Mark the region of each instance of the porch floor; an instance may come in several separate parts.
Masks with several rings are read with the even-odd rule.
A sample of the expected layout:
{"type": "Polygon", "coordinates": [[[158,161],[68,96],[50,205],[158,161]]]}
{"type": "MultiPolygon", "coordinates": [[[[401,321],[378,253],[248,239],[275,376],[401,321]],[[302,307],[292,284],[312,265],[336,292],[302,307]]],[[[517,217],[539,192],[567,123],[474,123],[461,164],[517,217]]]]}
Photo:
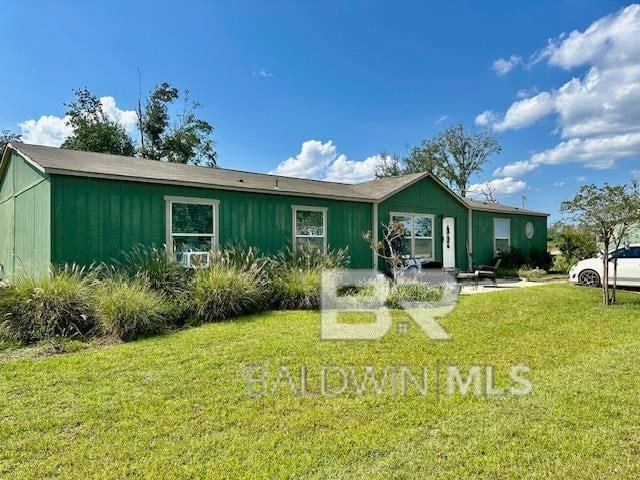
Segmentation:
{"type": "Polygon", "coordinates": [[[497,278],[497,286],[494,286],[492,282],[486,279],[480,280],[477,289],[475,287],[473,283],[463,282],[461,292],[462,295],[472,295],[513,289],[524,288],[539,286],[549,284],[546,282],[534,282],[512,279],[497,278]]]}

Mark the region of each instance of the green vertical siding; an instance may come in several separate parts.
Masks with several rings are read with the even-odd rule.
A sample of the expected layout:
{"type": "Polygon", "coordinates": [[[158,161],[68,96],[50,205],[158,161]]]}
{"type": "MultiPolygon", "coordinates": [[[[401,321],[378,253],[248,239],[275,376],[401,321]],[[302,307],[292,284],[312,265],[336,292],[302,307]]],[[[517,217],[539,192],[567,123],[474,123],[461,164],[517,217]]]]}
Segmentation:
{"type": "Polygon", "coordinates": [[[0,178],[0,264],[2,264],[7,278],[11,278],[13,274],[14,254],[14,191],[14,162],[12,158],[9,158],[9,162],[5,166],[3,175],[0,178]]]}
{"type": "Polygon", "coordinates": [[[17,153],[12,153],[0,182],[0,263],[4,265],[7,279],[12,279],[16,272],[22,271],[39,272],[46,270],[50,262],[50,239],[50,182],[47,176],[38,171],[30,165],[17,153]]]}
{"type": "Polygon", "coordinates": [[[511,234],[511,246],[524,252],[528,252],[535,248],[539,250],[546,251],[547,245],[547,217],[516,214],[506,214],[493,212],[473,211],[473,255],[475,264],[489,264],[493,262],[495,257],[494,248],[494,218],[505,218],[510,220],[511,234]],[[525,234],[525,226],[527,222],[531,222],[534,227],[534,234],[532,239],[528,239],[525,234]]]}
{"type": "Polygon", "coordinates": [[[74,262],[84,264],[118,258],[134,244],[164,244],[166,240],[165,219],[165,196],[177,196],[215,199],[219,200],[219,244],[240,243],[259,247],[264,253],[272,253],[292,243],[292,205],[327,207],[328,244],[330,248],[349,247],[352,267],[361,268],[371,267],[371,254],[368,245],[362,238],[362,233],[371,230],[371,204],[292,196],[243,192],[80,177],[53,175],[53,259],[55,263],[74,262]]]}
{"type": "MultiPolygon", "coordinates": [[[[330,248],[349,248],[352,266],[356,268],[370,268],[372,258],[370,248],[361,235],[372,228],[372,204],[287,195],[266,194],[59,175],[47,176],[34,169],[18,153],[13,153],[4,169],[0,183],[0,263],[4,264],[8,279],[20,268],[46,268],[49,263],[76,262],[82,264],[117,259],[134,244],[162,244],[166,242],[165,195],[214,199],[219,201],[218,237],[221,244],[235,243],[256,246],[266,253],[273,253],[292,242],[292,205],[303,205],[327,208],[327,237],[330,248]]],[[[467,269],[468,209],[432,179],[424,179],[399,192],[378,205],[378,225],[388,222],[392,211],[434,215],[434,251],[436,260],[442,261],[442,217],[454,217],[456,224],[456,266],[462,269],[467,269]]],[[[547,217],[473,211],[473,251],[475,264],[493,262],[493,219],[499,217],[511,219],[511,246],[527,252],[533,248],[546,249],[547,217]],[[535,232],[532,239],[527,239],[524,230],[528,221],[533,223],[535,232]]]]}
{"type": "MultiPolygon", "coordinates": [[[[467,267],[467,241],[468,235],[467,208],[447,191],[430,178],[425,178],[397,193],[385,201],[380,203],[378,211],[378,220],[381,225],[390,222],[390,212],[400,212],[430,214],[435,216],[433,238],[434,244],[435,260],[442,261],[442,217],[455,217],[456,253],[456,266],[464,271],[467,267]]],[[[381,228],[378,233],[381,235],[381,228]]]]}

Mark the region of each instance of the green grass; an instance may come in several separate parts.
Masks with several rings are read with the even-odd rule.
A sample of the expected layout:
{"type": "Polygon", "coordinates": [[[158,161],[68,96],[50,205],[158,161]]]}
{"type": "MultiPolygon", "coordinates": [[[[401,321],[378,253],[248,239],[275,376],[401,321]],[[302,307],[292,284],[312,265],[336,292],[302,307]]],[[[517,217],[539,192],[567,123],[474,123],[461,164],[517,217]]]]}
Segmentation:
{"type": "MultiPolygon", "coordinates": [[[[0,477],[7,478],[346,478],[638,478],[640,474],[640,295],[632,292],[619,293],[624,305],[608,308],[599,305],[600,292],[566,285],[551,285],[461,298],[461,306],[441,322],[454,339],[448,342],[428,341],[412,322],[404,335],[395,327],[379,342],[320,342],[318,312],[274,312],[203,326],[127,344],[34,360],[17,360],[0,363],[0,477]],[[265,398],[248,397],[244,371],[247,364],[297,367],[303,364],[313,373],[322,365],[384,366],[494,365],[498,384],[505,385],[507,369],[514,364],[528,364],[535,391],[528,397],[492,398],[437,395],[433,388],[427,396],[357,395],[311,398],[290,395],[285,387],[265,398]]],[[[408,320],[401,312],[395,312],[394,322],[408,320]]]]}

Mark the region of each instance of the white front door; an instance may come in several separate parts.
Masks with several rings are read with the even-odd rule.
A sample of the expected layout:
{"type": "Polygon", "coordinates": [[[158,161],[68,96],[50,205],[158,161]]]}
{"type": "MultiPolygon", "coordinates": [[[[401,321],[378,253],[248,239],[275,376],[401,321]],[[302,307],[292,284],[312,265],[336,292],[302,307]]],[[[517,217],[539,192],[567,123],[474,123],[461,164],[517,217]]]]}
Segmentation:
{"type": "Polygon", "coordinates": [[[442,234],[443,244],[442,248],[443,254],[443,268],[455,268],[455,261],[456,257],[455,250],[455,219],[451,217],[444,217],[442,224],[442,234]]]}

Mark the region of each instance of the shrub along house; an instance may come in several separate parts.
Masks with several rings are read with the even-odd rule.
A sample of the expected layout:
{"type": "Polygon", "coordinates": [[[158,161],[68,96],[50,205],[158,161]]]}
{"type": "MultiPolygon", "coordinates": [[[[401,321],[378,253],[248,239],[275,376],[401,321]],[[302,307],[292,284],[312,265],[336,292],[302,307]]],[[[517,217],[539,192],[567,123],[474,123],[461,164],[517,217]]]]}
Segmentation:
{"type": "Polygon", "coordinates": [[[234,243],[257,246],[264,253],[275,252],[287,245],[299,246],[303,242],[311,242],[323,250],[348,247],[353,268],[372,268],[377,262],[362,233],[369,231],[381,236],[381,225],[393,219],[405,223],[412,257],[440,262],[445,266],[471,270],[473,263],[490,263],[499,252],[513,247],[528,253],[532,249],[546,250],[547,216],[543,213],[460,198],[430,173],[384,178],[358,184],[347,184],[292,178],[224,169],[216,169],[18,143],[5,147],[0,164],[0,263],[8,280],[21,269],[46,269],[49,264],[72,263],[87,264],[118,259],[135,244],[165,244],[177,256],[186,251],[206,251],[216,246],[234,243]]]}

